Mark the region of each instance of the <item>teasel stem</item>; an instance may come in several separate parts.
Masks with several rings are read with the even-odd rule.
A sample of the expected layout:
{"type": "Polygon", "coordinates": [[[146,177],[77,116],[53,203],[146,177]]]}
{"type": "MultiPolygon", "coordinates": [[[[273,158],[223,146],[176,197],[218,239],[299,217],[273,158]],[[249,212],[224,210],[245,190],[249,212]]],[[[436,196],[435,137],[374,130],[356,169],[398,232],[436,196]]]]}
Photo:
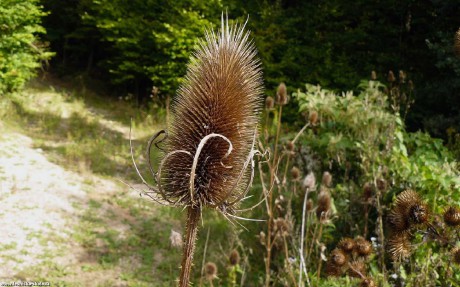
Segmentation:
{"type": "Polygon", "coordinates": [[[183,254],[181,266],[181,271],[179,281],[179,287],[188,287],[190,280],[190,275],[193,259],[195,248],[195,243],[197,238],[197,234],[199,221],[201,217],[201,207],[188,206],[187,211],[186,232],[184,240],[183,254]]]}

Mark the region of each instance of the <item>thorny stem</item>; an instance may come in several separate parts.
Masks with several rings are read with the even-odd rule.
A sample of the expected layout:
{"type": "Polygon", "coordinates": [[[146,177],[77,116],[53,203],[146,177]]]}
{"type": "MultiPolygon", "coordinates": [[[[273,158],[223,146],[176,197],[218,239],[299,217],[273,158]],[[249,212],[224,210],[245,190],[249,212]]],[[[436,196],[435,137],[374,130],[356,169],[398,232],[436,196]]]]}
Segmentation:
{"type": "Polygon", "coordinates": [[[201,208],[189,206],[187,210],[186,232],[184,240],[183,255],[181,265],[181,271],[179,281],[179,287],[188,287],[190,280],[190,275],[195,248],[195,244],[197,237],[198,226],[201,215],[201,208]]]}

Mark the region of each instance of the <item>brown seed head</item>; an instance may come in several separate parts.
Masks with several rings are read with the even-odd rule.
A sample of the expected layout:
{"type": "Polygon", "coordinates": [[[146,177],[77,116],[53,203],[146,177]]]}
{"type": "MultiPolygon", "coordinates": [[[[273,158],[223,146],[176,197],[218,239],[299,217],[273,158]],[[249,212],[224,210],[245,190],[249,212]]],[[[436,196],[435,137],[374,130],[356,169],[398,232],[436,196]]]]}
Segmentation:
{"type": "Polygon", "coordinates": [[[286,105],[288,101],[287,89],[285,84],[284,83],[280,83],[278,87],[276,95],[277,99],[277,103],[280,105],[286,105]]]}
{"type": "Polygon", "coordinates": [[[284,218],[280,217],[279,217],[274,220],[274,229],[275,233],[284,236],[288,236],[290,232],[291,227],[289,221],[284,218]]]}
{"type": "Polygon", "coordinates": [[[332,175],[328,172],[327,171],[323,173],[322,182],[323,185],[327,187],[331,187],[330,186],[332,182],[332,175]]]}
{"type": "Polygon", "coordinates": [[[294,166],[291,170],[291,176],[293,180],[298,181],[300,178],[300,170],[296,167],[294,166]]]}
{"type": "Polygon", "coordinates": [[[209,263],[206,263],[204,268],[205,270],[205,275],[207,280],[211,281],[217,277],[217,272],[218,270],[216,264],[212,262],[207,262],[209,263]]]}
{"type": "Polygon", "coordinates": [[[460,247],[458,246],[454,247],[451,251],[452,257],[453,262],[456,264],[460,265],[460,247]]]}
{"type": "Polygon", "coordinates": [[[341,249],[337,249],[337,248],[333,250],[330,255],[330,262],[335,265],[338,266],[343,266],[347,261],[347,257],[345,253],[341,249]]]}
{"type": "Polygon", "coordinates": [[[316,178],[314,174],[315,173],[310,172],[304,179],[302,185],[304,189],[313,190],[315,189],[316,185],[316,178]]]}
{"type": "Polygon", "coordinates": [[[389,238],[387,247],[387,251],[390,255],[393,261],[399,261],[409,257],[411,254],[412,248],[410,240],[410,236],[407,232],[404,232],[400,233],[395,233],[389,238]]]}
{"type": "Polygon", "coordinates": [[[331,196],[329,191],[325,189],[318,194],[317,207],[316,214],[318,219],[320,219],[324,217],[326,217],[329,212],[331,204],[331,196]]]}
{"type": "Polygon", "coordinates": [[[460,57],[460,28],[459,28],[455,35],[454,46],[454,50],[456,54],[456,55],[460,57]]]}
{"type": "Polygon", "coordinates": [[[229,257],[229,261],[231,266],[235,266],[235,265],[239,264],[240,258],[240,256],[237,250],[235,249],[233,250],[232,250],[229,257]]]}
{"type": "Polygon", "coordinates": [[[345,252],[349,254],[352,253],[355,247],[355,242],[353,239],[349,238],[342,238],[339,242],[337,246],[339,248],[345,252]]]}
{"type": "Polygon", "coordinates": [[[364,278],[361,282],[360,287],[377,287],[376,283],[370,278],[364,278]]]}
{"type": "Polygon", "coordinates": [[[405,83],[406,77],[406,73],[402,70],[400,70],[399,73],[399,82],[401,83],[405,83]]]}
{"type": "Polygon", "coordinates": [[[406,190],[399,194],[396,199],[395,204],[388,217],[388,221],[392,230],[396,232],[404,232],[406,231],[415,225],[418,224],[426,223],[428,218],[428,209],[426,205],[422,202],[420,197],[415,191],[411,190],[406,190]]]}
{"type": "Polygon", "coordinates": [[[361,278],[363,277],[361,276],[366,276],[366,266],[364,262],[363,261],[355,260],[349,264],[349,268],[347,272],[350,277],[361,278]]]}
{"type": "Polygon", "coordinates": [[[368,241],[366,240],[362,237],[357,237],[355,240],[355,248],[359,256],[367,257],[368,256],[372,253],[372,244],[368,241]]]}
{"type": "Polygon", "coordinates": [[[326,266],[326,272],[327,276],[336,277],[340,277],[343,273],[343,268],[342,268],[339,266],[335,265],[330,262],[328,262],[326,266]]]}
{"type": "Polygon", "coordinates": [[[371,80],[375,81],[377,79],[377,75],[375,71],[372,71],[371,74],[371,80]]]}
{"type": "Polygon", "coordinates": [[[393,72],[393,71],[390,70],[388,74],[388,82],[392,83],[393,82],[396,80],[395,76],[393,72]]]}
{"type": "Polygon", "coordinates": [[[415,224],[422,224],[427,222],[428,218],[428,208],[426,204],[421,203],[417,203],[410,207],[409,214],[410,223],[415,224]]]}
{"type": "Polygon", "coordinates": [[[229,211],[225,203],[239,200],[241,191],[244,187],[244,182],[239,175],[251,149],[257,125],[263,86],[260,62],[256,57],[256,50],[243,26],[230,25],[223,19],[220,32],[207,31],[205,40],[201,42],[188,65],[187,73],[173,104],[174,117],[169,128],[169,136],[166,141],[166,150],[168,154],[164,159],[163,173],[159,181],[162,186],[164,198],[177,205],[199,207],[208,207],[229,211]]]}
{"type": "Polygon", "coordinates": [[[444,222],[448,225],[453,227],[458,226],[460,225],[460,209],[456,208],[458,207],[451,206],[444,212],[443,216],[444,218],[444,222]]]}
{"type": "Polygon", "coordinates": [[[265,108],[268,110],[272,110],[274,107],[274,101],[273,97],[269,96],[266,99],[265,104],[265,108]]]}
{"type": "Polygon", "coordinates": [[[310,111],[309,116],[309,121],[310,125],[315,126],[317,124],[318,118],[318,113],[315,111],[310,111]]]}

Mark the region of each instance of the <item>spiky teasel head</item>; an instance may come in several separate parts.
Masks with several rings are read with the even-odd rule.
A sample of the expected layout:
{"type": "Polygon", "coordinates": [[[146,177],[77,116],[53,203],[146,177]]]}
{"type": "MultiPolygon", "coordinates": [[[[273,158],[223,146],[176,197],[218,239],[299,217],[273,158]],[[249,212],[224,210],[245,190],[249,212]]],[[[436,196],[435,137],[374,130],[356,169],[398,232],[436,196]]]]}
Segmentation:
{"type": "Polygon", "coordinates": [[[326,189],[322,189],[318,195],[317,203],[317,207],[316,214],[318,219],[323,219],[327,218],[327,216],[330,210],[331,204],[331,196],[330,192],[326,189]]]}
{"type": "Polygon", "coordinates": [[[415,191],[411,190],[406,190],[399,194],[396,199],[395,204],[389,215],[388,221],[393,232],[404,232],[408,230],[412,227],[416,225],[423,224],[427,222],[429,213],[427,205],[423,202],[420,197],[415,191]]]}
{"type": "Polygon", "coordinates": [[[218,270],[216,264],[212,262],[209,262],[205,264],[204,271],[207,280],[210,281],[215,280],[213,279],[217,278],[217,274],[218,270]]]}
{"type": "Polygon", "coordinates": [[[286,85],[284,83],[280,83],[277,89],[276,97],[278,105],[286,105],[288,101],[288,97],[286,85]]]}
{"type": "Polygon", "coordinates": [[[355,242],[352,238],[342,238],[339,242],[337,246],[339,248],[348,254],[350,254],[354,251],[356,243],[355,242]]]}
{"type": "Polygon", "coordinates": [[[364,257],[365,257],[369,256],[372,252],[373,251],[372,244],[361,236],[358,236],[355,240],[355,249],[358,255],[364,257]]]}
{"type": "Polygon", "coordinates": [[[443,216],[444,218],[444,222],[448,225],[453,227],[458,226],[460,225],[460,209],[456,207],[452,206],[451,206],[444,212],[443,216]]]}
{"type": "Polygon", "coordinates": [[[237,266],[235,265],[239,264],[240,258],[240,256],[237,250],[235,249],[233,250],[232,250],[229,256],[229,261],[231,266],[237,266]]]}
{"type": "Polygon", "coordinates": [[[343,250],[336,248],[331,252],[329,262],[330,260],[330,263],[335,265],[336,266],[344,266],[347,261],[347,256],[344,252],[343,250]]]}
{"type": "Polygon", "coordinates": [[[274,101],[273,97],[269,96],[268,96],[265,101],[265,106],[266,110],[272,110],[274,107],[274,101]]]}
{"type": "Polygon", "coordinates": [[[459,28],[456,33],[455,35],[454,46],[454,50],[456,54],[456,55],[460,57],[460,28],[459,28]]]}
{"type": "Polygon", "coordinates": [[[407,258],[411,255],[412,247],[410,240],[410,234],[407,232],[401,232],[399,233],[394,233],[390,238],[388,241],[387,247],[387,251],[390,255],[391,259],[394,261],[399,261],[403,260],[407,258]]]}
{"type": "Polygon", "coordinates": [[[299,181],[301,175],[301,171],[295,166],[293,168],[292,166],[291,172],[291,176],[294,181],[299,181]]]}
{"type": "Polygon", "coordinates": [[[166,141],[166,155],[163,159],[162,168],[158,173],[158,179],[163,198],[170,203],[183,206],[215,208],[225,213],[231,211],[230,207],[244,197],[244,185],[247,175],[246,170],[254,154],[252,150],[257,126],[260,101],[263,90],[260,63],[256,56],[256,50],[243,26],[230,26],[227,20],[222,19],[222,26],[220,32],[207,31],[205,39],[194,53],[188,67],[184,82],[179,89],[173,105],[174,117],[169,127],[169,136],[166,141]]]}
{"type": "Polygon", "coordinates": [[[460,246],[457,246],[455,247],[451,250],[452,257],[452,260],[455,264],[460,265],[460,246]]]}

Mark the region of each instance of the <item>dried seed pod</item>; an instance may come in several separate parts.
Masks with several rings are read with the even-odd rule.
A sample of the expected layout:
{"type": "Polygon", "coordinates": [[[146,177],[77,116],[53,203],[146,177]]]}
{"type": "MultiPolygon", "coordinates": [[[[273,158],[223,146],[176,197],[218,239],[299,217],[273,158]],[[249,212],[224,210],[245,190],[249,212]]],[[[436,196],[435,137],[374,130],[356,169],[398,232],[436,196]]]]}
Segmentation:
{"type": "Polygon", "coordinates": [[[318,195],[317,206],[316,214],[318,219],[324,218],[322,217],[326,215],[329,213],[329,212],[331,204],[331,197],[330,193],[327,189],[323,189],[318,195]]]}
{"type": "Polygon", "coordinates": [[[365,278],[361,281],[360,286],[361,287],[377,287],[377,284],[370,278],[365,278]]]}
{"type": "Polygon", "coordinates": [[[420,197],[415,191],[411,190],[406,190],[399,194],[396,199],[395,204],[389,215],[388,220],[391,229],[395,232],[405,232],[413,226],[419,224],[426,223],[428,218],[428,209],[426,205],[422,202],[420,197]]]}
{"type": "Polygon", "coordinates": [[[458,207],[451,206],[444,212],[443,216],[444,218],[444,222],[448,225],[453,227],[458,226],[460,225],[460,209],[456,208],[458,207]]]}
{"type": "Polygon", "coordinates": [[[350,277],[361,278],[363,277],[361,276],[366,276],[366,266],[364,262],[362,261],[356,260],[350,263],[349,262],[349,267],[347,271],[347,272],[350,277]]]}
{"type": "Polygon", "coordinates": [[[326,272],[327,276],[338,277],[340,277],[343,273],[343,268],[342,268],[339,266],[335,265],[330,262],[328,262],[326,266],[326,272]]]}
{"type": "Polygon", "coordinates": [[[293,166],[295,167],[292,167],[291,172],[291,176],[293,180],[298,181],[300,177],[300,171],[297,167],[293,166]]]}
{"type": "Polygon", "coordinates": [[[428,208],[426,204],[420,203],[419,203],[412,205],[409,211],[409,218],[411,223],[414,224],[419,224],[426,223],[428,219],[428,208]]]}
{"type": "Polygon", "coordinates": [[[390,70],[388,74],[388,82],[392,83],[393,82],[396,80],[395,76],[393,72],[393,71],[390,70]]]}
{"type": "Polygon", "coordinates": [[[338,266],[343,266],[347,261],[347,257],[343,250],[337,248],[333,250],[330,255],[330,262],[335,265],[338,266]]]}
{"type": "Polygon", "coordinates": [[[232,250],[229,257],[229,261],[231,266],[235,266],[235,265],[239,264],[240,258],[240,256],[237,250],[235,249],[233,250],[232,250]]]}
{"type": "Polygon", "coordinates": [[[460,265],[460,246],[458,246],[454,247],[451,251],[452,257],[452,261],[456,264],[460,265]]]}
{"type": "Polygon", "coordinates": [[[330,186],[332,182],[332,175],[328,172],[327,171],[323,173],[322,182],[323,185],[327,187],[331,187],[330,186]]]}
{"type": "Polygon", "coordinates": [[[268,96],[265,101],[265,106],[266,110],[272,110],[274,107],[274,101],[273,97],[269,96],[268,96]]]}
{"type": "Polygon", "coordinates": [[[316,178],[314,174],[315,173],[310,172],[304,179],[302,185],[304,189],[313,190],[315,189],[316,185],[316,178]]]}
{"type": "Polygon", "coordinates": [[[410,256],[412,249],[409,233],[405,232],[401,232],[403,233],[396,233],[391,236],[388,241],[387,250],[387,251],[390,255],[393,261],[401,261],[410,256]]]}
{"type": "Polygon", "coordinates": [[[218,270],[216,264],[212,262],[207,262],[209,263],[206,263],[204,268],[205,270],[205,275],[207,280],[210,281],[215,280],[213,279],[217,278],[217,274],[218,270]]]}
{"type": "Polygon", "coordinates": [[[368,241],[362,237],[361,238],[360,236],[355,239],[355,249],[359,256],[367,257],[368,256],[372,253],[372,244],[368,241]]]}
{"type": "Polygon", "coordinates": [[[456,55],[460,57],[460,28],[459,28],[455,35],[454,46],[454,50],[456,54],[456,55]]]}
{"type": "Polygon", "coordinates": [[[317,124],[318,118],[318,113],[315,111],[311,111],[309,114],[309,121],[310,125],[315,126],[317,124]]]}
{"type": "Polygon", "coordinates": [[[339,242],[337,246],[339,248],[345,252],[349,254],[352,253],[355,248],[355,242],[353,239],[349,238],[342,238],[339,242]]]}
{"type": "Polygon", "coordinates": [[[280,105],[286,105],[288,101],[287,89],[285,84],[284,83],[280,83],[278,87],[276,95],[277,99],[277,103],[280,105]]]}

